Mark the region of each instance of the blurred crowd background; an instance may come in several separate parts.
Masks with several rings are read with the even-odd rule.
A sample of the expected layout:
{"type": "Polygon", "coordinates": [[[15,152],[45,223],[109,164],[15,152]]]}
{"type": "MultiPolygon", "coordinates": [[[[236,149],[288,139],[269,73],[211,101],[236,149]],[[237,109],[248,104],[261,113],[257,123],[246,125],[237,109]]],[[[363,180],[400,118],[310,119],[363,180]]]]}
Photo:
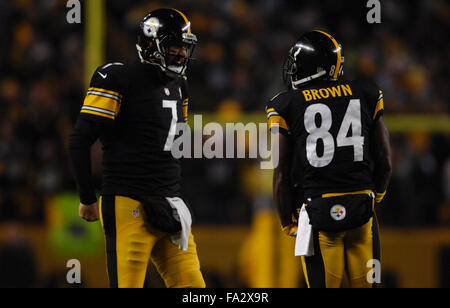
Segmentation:
{"type": "MultiPolygon", "coordinates": [[[[135,39],[137,22],[150,10],[161,7],[174,7],[184,12],[192,22],[192,28],[199,41],[194,55],[196,59],[189,72],[190,96],[190,115],[205,112],[217,114],[231,113],[236,114],[260,113],[260,122],[265,122],[264,107],[268,100],[283,89],[281,67],[289,48],[302,33],[317,28],[331,33],[343,46],[345,57],[345,78],[372,78],[384,92],[385,116],[414,114],[448,116],[450,105],[449,95],[450,49],[448,38],[450,7],[448,1],[381,1],[382,24],[369,24],[366,20],[366,1],[291,1],[269,0],[128,1],[106,0],[106,62],[127,62],[136,60],[135,39]]],[[[68,166],[67,141],[83,101],[86,88],[84,77],[84,14],[81,24],[68,24],[66,20],[66,1],[50,0],[9,0],[0,2],[0,149],[0,221],[9,226],[11,238],[17,238],[16,224],[45,226],[48,222],[48,200],[56,194],[75,191],[75,185],[68,166]]],[[[394,160],[392,182],[385,200],[378,213],[381,226],[408,228],[450,226],[450,140],[448,132],[430,132],[425,129],[408,133],[391,132],[394,160]]],[[[185,197],[194,210],[196,224],[249,225],[256,211],[273,208],[271,188],[271,174],[260,170],[256,160],[211,160],[194,159],[184,161],[185,197]]],[[[93,163],[98,184],[101,165],[93,163]]],[[[3,270],[7,271],[0,255],[0,283],[3,270]]],[[[93,153],[95,162],[101,155],[93,153]]],[[[78,204],[73,204],[73,212],[77,211],[78,204]]]]}

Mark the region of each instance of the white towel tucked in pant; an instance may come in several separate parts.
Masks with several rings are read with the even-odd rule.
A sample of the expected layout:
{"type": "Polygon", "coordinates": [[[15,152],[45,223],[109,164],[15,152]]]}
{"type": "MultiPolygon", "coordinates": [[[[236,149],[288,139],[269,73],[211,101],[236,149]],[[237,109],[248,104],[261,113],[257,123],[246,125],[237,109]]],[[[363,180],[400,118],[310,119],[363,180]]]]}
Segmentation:
{"type": "Polygon", "coordinates": [[[295,256],[314,256],[314,247],[312,227],[310,223],[308,214],[306,210],[305,204],[303,204],[299,216],[298,223],[298,227],[296,240],[295,247],[295,256]]]}
{"type": "Polygon", "coordinates": [[[179,249],[186,251],[188,248],[188,242],[191,228],[192,220],[191,213],[182,199],[178,197],[174,197],[172,198],[166,197],[167,202],[168,201],[172,208],[177,210],[182,228],[181,232],[171,236],[171,241],[176,245],[178,245],[179,249]]]}

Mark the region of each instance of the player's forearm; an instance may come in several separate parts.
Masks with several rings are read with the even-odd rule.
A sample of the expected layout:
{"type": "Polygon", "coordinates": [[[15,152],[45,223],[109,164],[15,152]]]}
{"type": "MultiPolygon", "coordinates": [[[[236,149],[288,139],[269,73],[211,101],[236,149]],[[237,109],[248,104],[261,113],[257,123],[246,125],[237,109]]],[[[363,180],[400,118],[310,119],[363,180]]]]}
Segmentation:
{"type": "Polygon", "coordinates": [[[292,146],[288,138],[282,134],[279,134],[279,165],[274,169],[273,186],[273,194],[276,208],[280,217],[281,222],[284,227],[290,224],[292,220],[293,206],[295,198],[291,188],[290,177],[292,157],[292,146]]]}
{"type": "Polygon", "coordinates": [[[388,187],[392,172],[391,151],[389,133],[381,118],[379,119],[375,127],[375,135],[374,158],[375,162],[374,175],[374,180],[377,193],[384,193],[388,187]]]}
{"type": "Polygon", "coordinates": [[[90,152],[91,146],[98,136],[93,132],[88,123],[78,120],[69,140],[69,151],[70,163],[73,175],[76,182],[80,198],[80,202],[84,204],[91,204],[97,201],[95,190],[92,180],[90,152]]]}
{"type": "Polygon", "coordinates": [[[288,173],[284,170],[275,169],[274,175],[273,186],[273,190],[275,205],[282,224],[284,226],[291,224],[293,208],[292,210],[293,199],[292,192],[290,188],[289,178],[288,173]]]}
{"type": "Polygon", "coordinates": [[[376,166],[376,170],[374,179],[376,191],[382,193],[386,191],[389,184],[392,173],[392,168],[389,162],[385,161],[387,162],[379,163],[376,166]]]}
{"type": "Polygon", "coordinates": [[[70,159],[72,170],[79,194],[80,198],[80,202],[84,204],[92,204],[97,200],[94,186],[92,180],[91,171],[90,157],[90,153],[89,149],[71,148],[70,151],[70,159]]]}

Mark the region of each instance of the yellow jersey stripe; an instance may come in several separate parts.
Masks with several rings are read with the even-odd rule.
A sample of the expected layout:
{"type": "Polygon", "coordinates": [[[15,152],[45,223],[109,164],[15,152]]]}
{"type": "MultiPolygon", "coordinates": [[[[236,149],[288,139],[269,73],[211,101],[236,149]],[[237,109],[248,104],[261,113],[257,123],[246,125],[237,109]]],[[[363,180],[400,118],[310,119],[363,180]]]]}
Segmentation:
{"type": "Polygon", "coordinates": [[[337,79],[341,64],[341,49],[337,41],[329,34],[323,31],[317,30],[315,30],[315,31],[323,34],[330,38],[336,48],[337,54],[337,63],[335,69],[335,71],[333,77],[335,79],[337,79]]]}
{"type": "Polygon", "coordinates": [[[360,191],[350,192],[336,193],[332,193],[322,194],[322,198],[326,198],[340,196],[348,195],[365,194],[369,194],[373,192],[372,190],[362,190],[360,191]]]}
{"type": "Polygon", "coordinates": [[[275,126],[276,127],[280,127],[288,131],[289,131],[289,128],[286,122],[282,117],[278,115],[273,115],[275,116],[271,116],[268,121],[269,125],[269,129],[270,129],[275,126]]]}
{"type": "Polygon", "coordinates": [[[81,110],[80,113],[84,113],[91,114],[98,116],[105,117],[111,119],[115,120],[114,119],[114,116],[98,112],[90,110],[81,110]]]}
{"type": "Polygon", "coordinates": [[[120,93],[113,91],[99,88],[91,87],[87,89],[89,90],[87,91],[96,91],[104,93],[109,94],[116,96],[121,99],[123,98],[123,94],[122,96],[120,93]]]}
{"type": "Polygon", "coordinates": [[[381,98],[377,103],[373,117],[373,121],[375,119],[377,115],[380,110],[384,110],[383,98],[381,98]]]}
{"type": "Polygon", "coordinates": [[[376,198],[375,198],[377,203],[380,203],[386,194],[386,191],[382,192],[384,193],[378,193],[376,194],[376,198]]]}
{"type": "Polygon", "coordinates": [[[177,12],[181,15],[185,22],[187,26],[187,29],[188,33],[191,33],[191,30],[190,23],[185,15],[180,11],[176,9],[172,8],[171,9],[177,12]]]}
{"type": "Polygon", "coordinates": [[[274,108],[270,108],[266,110],[266,113],[269,113],[276,110],[274,108]]]}
{"type": "Polygon", "coordinates": [[[183,101],[182,106],[182,112],[184,120],[187,125],[188,121],[188,106],[189,98],[185,98],[183,101]]]}
{"type": "Polygon", "coordinates": [[[120,103],[117,101],[113,99],[101,96],[95,95],[87,95],[84,101],[83,106],[89,106],[99,108],[113,112],[116,116],[119,112],[120,108],[120,103]]]}

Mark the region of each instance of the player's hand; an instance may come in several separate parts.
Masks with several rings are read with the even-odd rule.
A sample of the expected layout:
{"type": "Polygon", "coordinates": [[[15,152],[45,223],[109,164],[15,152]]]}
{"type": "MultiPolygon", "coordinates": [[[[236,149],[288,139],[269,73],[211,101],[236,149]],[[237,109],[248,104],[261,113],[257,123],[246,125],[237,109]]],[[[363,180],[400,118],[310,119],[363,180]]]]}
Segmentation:
{"type": "Polygon", "coordinates": [[[282,226],[282,231],[289,236],[293,236],[294,238],[297,234],[298,226],[298,218],[293,214],[291,217],[291,221],[286,225],[282,226]]]}
{"type": "Polygon", "coordinates": [[[282,227],[282,231],[287,235],[289,236],[296,237],[297,235],[298,226],[295,224],[290,224],[290,225],[282,227]]]}
{"type": "Polygon", "coordinates": [[[99,211],[97,202],[95,202],[87,206],[86,204],[80,203],[79,210],[79,216],[83,219],[89,222],[93,222],[98,220],[99,218],[99,211]]]}

